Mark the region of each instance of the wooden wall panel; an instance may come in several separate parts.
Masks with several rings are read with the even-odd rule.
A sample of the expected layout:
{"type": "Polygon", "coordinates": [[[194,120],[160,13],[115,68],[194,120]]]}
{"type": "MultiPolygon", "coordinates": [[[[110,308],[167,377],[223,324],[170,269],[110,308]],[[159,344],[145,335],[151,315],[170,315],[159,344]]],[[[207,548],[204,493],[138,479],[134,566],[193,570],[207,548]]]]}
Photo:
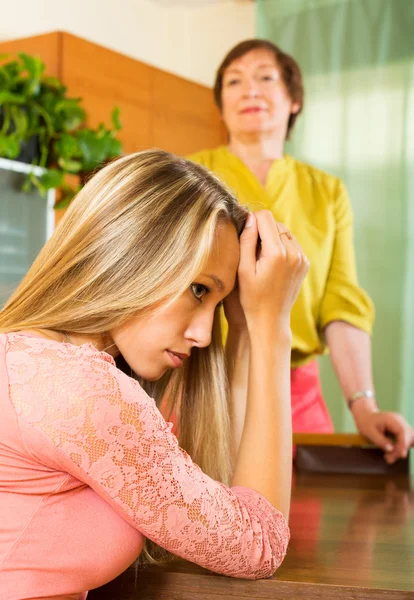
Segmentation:
{"type": "Polygon", "coordinates": [[[152,146],[152,114],[151,67],[133,59],[70,34],[64,33],[62,45],[62,79],[71,95],[83,97],[83,105],[87,113],[89,125],[96,126],[102,121],[109,125],[110,114],[115,105],[120,107],[123,128],[119,135],[124,145],[124,151],[128,153],[152,146]]]}
{"type": "Polygon", "coordinates": [[[153,117],[154,121],[153,132],[153,142],[155,146],[183,155],[209,147],[213,147],[225,142],[226,138],[226,133],[213,99],[213,94],[211,89],[163,71],[157,69],[153,69],[154,84],[153,88],[154,94],[153,117]]]}
{"type": "Polygon", "coordinates": [[[156,68],[63,31],[47,34],[0,43],[0,52],[13,55],[21,51],[40,56],[45,63],[48,74],[58,76],[68,88],[69,95],[82,98],[87,113],[89,125],[95,126],[102,122],[110,125],[110,114],[115,105],[120,107],[123,127],[119,135],[126,153],[153,147],[159,147],[183,155],[208,147],[213,147],[225,142],[226,133],[214,103],[211,89],[156,68]]]}
{"type": "Polygon", "coordinates": [[[46,34],[0,43],[0,53],[16,54],[21,51],[40,56],[45,63],[47,73],[59,77],[68,88],[68,93],[75,97],[81,97],[88,116],[88,125],[95,126],[102,122],[110,124],[110,114],[115,105],[120,106],[123,128],[119,135],[126,153],[153,147],[159,147],[181,155],[225,143],[226,133],[214,103],[211,89],[148,65],[63,31],[46,34]]]}
{"type": "Polygon", "coordinates": [[[0,53],[11,54],[9,55],[14,56],[22,52],[40,57],[46,65],[46,74],[53,76],[60,77],[60,61],[62,32],[53,32],[51,33],[20,39],[2,42],[0,44],[0,53]]]}

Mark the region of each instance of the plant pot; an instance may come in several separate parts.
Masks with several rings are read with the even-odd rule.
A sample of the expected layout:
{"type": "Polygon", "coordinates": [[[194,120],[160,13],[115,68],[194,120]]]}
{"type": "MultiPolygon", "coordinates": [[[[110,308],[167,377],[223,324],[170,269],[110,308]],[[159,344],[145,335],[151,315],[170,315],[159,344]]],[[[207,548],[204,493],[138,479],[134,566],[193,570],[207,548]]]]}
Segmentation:
{"type": "Polygon", "coordinates": [[[20,144],[21,151],[15,160],[23,163],[32,164],[34,160],[38,160],[40,154],[39,145],[39,140],[38,136],[32,136],[29,140],[20,144]]]}

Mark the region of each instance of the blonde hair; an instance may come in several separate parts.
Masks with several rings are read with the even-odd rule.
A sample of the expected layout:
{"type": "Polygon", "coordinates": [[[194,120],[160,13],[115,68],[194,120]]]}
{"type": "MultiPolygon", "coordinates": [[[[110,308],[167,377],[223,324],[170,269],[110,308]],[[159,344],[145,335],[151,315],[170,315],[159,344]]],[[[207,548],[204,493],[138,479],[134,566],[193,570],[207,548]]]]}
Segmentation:
{"type": "MultiPolygon", "coordinates": [[[[160,150],[150,150],[122,157],[103,168],[88,182],[72,203],[63,219],[0,314],[0,331],[7,332],[25,329],[42,328],[92,336],[105,334],[132,316],[149,314],[154,307],[183,293],[194,280],[213,245],[218,224],[231,221],[240,234],[248,212],[217,179],[201,166],[160,150]]],[[[227,397],[227,387],[220,327],[220,315],[217,309],[211,345],[202,349],[194,348],[185,368],[168,373],[154,383],[139,380],[143,386],[159,403],[163,397],[168,396],[170,410],[174,410],[175,402],[180,399],[179,436],[181,444],[206,473],[217,480],[228,482],[230,473],[229,423],[227,397]]]]}

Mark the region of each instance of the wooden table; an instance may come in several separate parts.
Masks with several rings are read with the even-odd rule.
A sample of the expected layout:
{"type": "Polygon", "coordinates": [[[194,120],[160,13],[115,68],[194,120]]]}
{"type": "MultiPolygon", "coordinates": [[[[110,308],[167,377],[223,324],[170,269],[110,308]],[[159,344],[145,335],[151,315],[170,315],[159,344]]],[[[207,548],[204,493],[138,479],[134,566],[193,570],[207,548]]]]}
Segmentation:
{"type": "Polygon", "coordinates": [[[410,481],[406,476],[314,474],[295,474],[290,521],[292,539],[284,562],[273,578],[259,581],[248,581],[220,576],[183,561],[176,561],[163,568],[152,567],[138,573],[137,579],[134,566],[108,585],[90,592],[87,600],[238,600],[303,600],[324,599],[356,600],[362,599],[395,600],[414,599],[414,494],[410,488],[410,481]]]}

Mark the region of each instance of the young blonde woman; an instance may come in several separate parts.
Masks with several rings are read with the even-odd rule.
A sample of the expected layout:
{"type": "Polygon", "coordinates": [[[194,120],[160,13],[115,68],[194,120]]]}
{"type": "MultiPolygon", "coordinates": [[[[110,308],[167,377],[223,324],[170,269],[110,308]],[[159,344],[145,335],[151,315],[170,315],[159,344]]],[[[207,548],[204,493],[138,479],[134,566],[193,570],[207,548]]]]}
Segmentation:
{"type": "Polygon", "coordinates": [[[215,571],[235,577],[257,578],[270,576],[284,558],[289,537],[287,522],[291,487],[290,312],[309,265],[294,237],[266,211],[250,215],[214,177],[200,166],[157,150],[124,157],[101,170],[84,188],[0,315],[0,587],[2,600],[37,598],[85,598],[86,590],[102,585],[124,571],[141,553],[146,537],[170,552],[215,571]],[[247,408],[241,436],[231,433],[232,402],[237,398],[238,374],[237,330],[241,322],[251,335],[247,408]],[[171,402],[180,397],[179,442],[156,406],[166,392],[171,402]],[[228,350],[230,381],[227,387],[218,309],[223,300],[233,335],[228,350]],[[117,368],[114,360],[136,375],[136,380],[117,368]]]}

